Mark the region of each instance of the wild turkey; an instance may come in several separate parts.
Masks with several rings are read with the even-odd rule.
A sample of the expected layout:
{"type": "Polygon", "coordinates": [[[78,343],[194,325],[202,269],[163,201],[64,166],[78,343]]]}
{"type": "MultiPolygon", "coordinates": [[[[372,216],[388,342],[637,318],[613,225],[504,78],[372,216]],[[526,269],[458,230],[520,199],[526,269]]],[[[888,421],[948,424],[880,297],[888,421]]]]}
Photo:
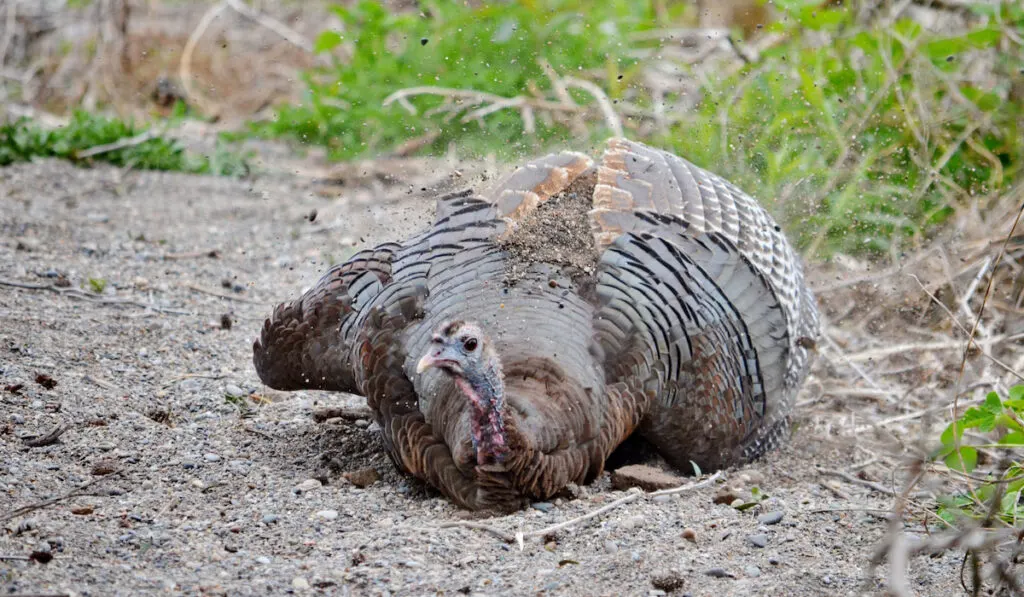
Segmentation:
{"type": "Polygon", "coordinates": [[[775,222],[754,200],[728,182],[674,155],[623,139],[611,139],[598,167],[585,155],[567,152],[546,156],[517,169],[484,197],[465,191],[440,198],[434,225],[414,238],[365,250],[327,272],[317,285],[296,301],[278,306],[254,345],[254,363],[263,382],[274,388],[332,390],[365,394],[392,459],[402,469],[423,479],[465,508],[510,510],[553,495],[569,483],[588,483],[600,474],[610,453],[635,432],[647,440],[672,464],[688,472],[691,460],[704,471],[750,461],[788,438],[790,410],[818,332],[818,314],[798,260],[775,222]]]}

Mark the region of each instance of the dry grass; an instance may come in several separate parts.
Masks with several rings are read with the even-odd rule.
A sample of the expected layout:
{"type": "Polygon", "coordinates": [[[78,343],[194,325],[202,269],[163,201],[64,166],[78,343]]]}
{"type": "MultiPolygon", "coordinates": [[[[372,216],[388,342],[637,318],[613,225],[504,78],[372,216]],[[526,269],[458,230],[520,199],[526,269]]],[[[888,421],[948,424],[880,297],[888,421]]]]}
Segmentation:
{"type": "MultiPolygon", "coordinates": [[[[883,485],[893,497],[890,535],[874,556],[872,567],[888,559],[890,591],[898,595],[907,595],[906,566],[912,555],[953,550],[963,551],[966,567],[961,572],[963,587],[970,592],[993,586],[1012,591],[1020,590],[1013,568],[1020,551],[1019,529],[984,530],[999,524],[993,516],[953,528],[934,514],[940,497],[974,489],[989,471],[999,476],[1010,463],[994,450],[979,449],[979,467],[973,476],[958,472],[931,458],[943,428],[994,390],[1002,395],[1024,380],[1024,233],[1019,223],[1012,237],[1008,237],[1024,206],[1024,195],[1018,187],[984,205],[961,211],[952,227],[919,253],[902,257],[889,266],[839,258],[811,273],[827,321],[809,397],[800,405],[805,424],[854,446],[866,457],[845,480],[883,485]],[[911,541],[905,531],[920,528],[931,537],[923,541],[911,541]]],[[[1001,493],[993,499],[998,507],[1001,493]]]]}

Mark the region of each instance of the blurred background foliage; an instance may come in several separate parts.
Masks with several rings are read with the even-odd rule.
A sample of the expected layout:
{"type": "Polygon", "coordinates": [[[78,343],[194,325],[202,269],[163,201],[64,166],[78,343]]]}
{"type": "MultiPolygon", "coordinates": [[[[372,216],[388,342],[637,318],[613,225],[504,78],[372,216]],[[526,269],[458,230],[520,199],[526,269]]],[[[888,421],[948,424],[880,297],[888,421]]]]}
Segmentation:
{"type": "Polygon", "coordinates": [[[737,35],[723,38],[735,53],[710,53],[698,63],[672,66],[699,75],[700,86],[654,86],[648,73],[672,63],[672,54],[657,55],[662,46],[686,42],[687,30],[675,28],[686,12],[658,11],[655,2],[570,2],[551,0],[470,7],[460,2],[434,2],[422,13],[393,13],[373,0],[334,8],[344,27],[319,34],[316,49],[331,56],[331,64],[305,73],[308,90],[302,103],[279,107],[275,119],[253,126],[259,134],[323,146],[337,159],[381,154],[410,141],[423,140],[422,153],[442,153],[453,143],[466,155],[494,152],[505,159],[551,147],[592,144],[611,133],[591,94],[560,84],[559,77],[586,78],[612,100],[628,136],[670,149],[748,189],[788,218],[801,246],[811,253],[886,251],[904,247],[947,219],[968,200],[1005,189],[1019,179],[1024,136],[1020,135],[1024,81],[1024,6],[1013,3],[971,6],[971,23],[959,32],[934,33],[909,18],[887,19],[883,13],[866,15],[851,2],[829,7],[805,0],[786,0],[773,3],[782,16],[754,33],[773,42],[751,56],[737,35]],[[586,125],[558,110],[533,110],[542,115],[533,126],[515,106],[431,92],[386,102],[394,92],[424,86],[553,101],[566,92],[579,107],[586,125]]]}
{"type": "MultiPolygon", "coordinates": [[[[47,137],[30,120],[13,124],[0,137],[0,154],[8,161],[34,155],[75,156],[65,150],[71,137],[105,143],[140,134],[134,123],[151,117],[214,121],[225,140],[284,139],[305,150],[322,150],[328,159],[445,155],[510,160],[558,148],[592,149],[605,137],[619,133],[675,152],[735,182],[771,207],[806,255],[825,258],[835,254],[896,255],[919,244],[961,209],[977,209],[1018,187],[1024,146],[1024,4],[994,0],[945,4],[867,0],[585,1],[578,0],[381,2],[373,0],[307,4],[228,1],[198,4],[206,11],[176,38],[168,32],[132,36],[130,1],[102,2],[125,7],[106,16],[105,26],[125,35],[51,44],[54,66],[35,66],[39,89],[6,73],[7,86],[30,90],[36,104],[56,107],[55,97],[72,88],[68,110],[86,107],[92,115],[111,109],[132,117],[120,125],[83,113],[69,122],[76,132],[47,137]],[[286,49],[267,56],[264,45],[247,45],[232,37],[242,22],[268,24],[262,8],[292,15],[266,27],[286,49]],[[130,84],[104,73],[135,73],[130,84]],[[244,88],[241,102],[226,97],[233,88],[244,88]],[[66,74],[80,71],[90,74],[82,84],[66,74]],[[229,27],[226,16],[233,7],[239,20],[229,27]],[[288,28],[304,21],[301,34],[288,28]]],[[[238,175],[249,171],[243,155],[232,156],[222,143],[198,157],[175,145],[149,140],[94,157],[151,167],[238,175]]],[[[92,0],[77,0],[64,10],[100,10],[92,0]]]]}

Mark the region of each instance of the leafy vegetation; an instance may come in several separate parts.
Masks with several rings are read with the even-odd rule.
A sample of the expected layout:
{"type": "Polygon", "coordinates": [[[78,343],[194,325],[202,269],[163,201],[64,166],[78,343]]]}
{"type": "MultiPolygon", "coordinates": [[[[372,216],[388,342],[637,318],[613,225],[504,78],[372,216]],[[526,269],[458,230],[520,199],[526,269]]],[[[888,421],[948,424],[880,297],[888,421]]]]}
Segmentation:
{"type": "Polygon", "coordinates": [[[961,35],[939,37],[910,20],[858,27],[850,4],[825,10],[793,9],[793,19],[772,27],[788,35],[787,41],[764,52],[759,62],[747,66],[737,75],[712,82],[696,114],[672,128],[660,143],[676,147],[693,160],[718,171],[743,188],[752,189],[765,200],[774,200],[809,252],[899,250],[901,238],[918,238],[933,226],[947,220],[961,204],[1004,189],[1020,178],[1024,146],[1021,87],[1024,83],[1024,49],[1006,31],[1024,32],[1024,9],[1007,4],[961,35]]]}
{"type": "MultiPolygon", "coordinates": [[[[802,248],[812,253],[897,251],[947,219],[969,198],[1004,190],[1021,177],[1024,70],[1024,8],[1014,3],[977,8],[973,26],[957,35],[938,35],[911,21],[863,21],[854,2],[828,7],[805,0],[779,0],[773,3],[786,17],[765,28],[781,40],[746,64],[699,65],[705,75],[696,109],[677,94],[656,98],[645,85],[643,54],[653,55],[650,39],[666,44],[652,29],[684,25],[691,15],[656,10],[657,2],[587,2],[548,0],[469,7],[459,1],[433,2],[425,13],[392,13],[373,0],[335,8],[345,30],[322,32],[316,50],[331,54],[333,65],[306,73],[308,93],[301,106],[280,106],[276,120],[255,125],[258,133],[325,147],[335,159],[387,152],[410,140],[424,139],[422,152],[443,153],[453,141],[468,155],[492,152],[506,159],[553,145],[583,146],[610,133],[600,120],[581,133],[555,118],[525,124],[518,110],[496,109],[469,120],[451,110],[452,97],[420,95],[385,105],[385,99],[398,90],[429,86],[490,93],[502,97],[552,97],[551,72],[587,78],[610,98],[648,111],[664,105],[668,125],[654,128],[625,117],[626,135],[675,151],[747,188],[781,215],[802,248]]],[[[594,106],[593,96],[571,88],[573,102],[594,106]]],[[[699,66],[679,64],[680,72],[691,73],[699,66]]]]}
{"type": "Polygon", "coordinates": [[[942,446],[934,456],[952,470],[968,475],[975,473],[979,463],[979,448],[998,450],[1006,453],[1011,462],[1008,466],[999,467],[1001,471],[984,475],[972,490],[959,495],[946,497],[941,503],[938,514],[944,520],[952,524],[964,517],[987,519],[992,511],[993,500],[1000,500],[994,512],[997,517],[1016,526],[1024,521],[1024,506],[1020,503],[1024,486],[1024,466],[1017,451],[1024,448],[1024,385],[1018,385],[1011,388],[1004,400],[995,392],[989,393],[981,405],[967,409],[961,417],[950,424],[941,435],[942,446]],[[992,439],[991,443],[968,445],[964,436],[969,430],[977,434],[983,434],[992,439]]]}
{"type": "Polygon", "coordinates": [[[102,278],[98,278],[90,277],[87,281],[89,289],[93,292],[97,294],[103,294],[106,289],[107,285],[107,280],[102,278]]]}
{"type": "Polygon", "coordinates": [[[611,75],[635,65],[621,40],[630,33],[652,28],[657,22],[652,3],[626,1],[495,3],[472,8],[455,1],[430,3],[429,14],[393,14],[376,1],[363,0],[352,6],[332,7],[345,25],[345,32],[324,31],[316,41],[316,50],[342,56],[331,67],[306,73],[309,90],[302,106],[281,106],[275,121],[259,125],[258,131],[269,136],[283,136],[328,148],[332,157],[339,159],[386,151],[400,143],[436,130],[441,135],[429,145],[436,152],[444,151],[450,141],[458,140],[463,151],[471,153],[493,151],[508,158],[534,149],[539,142],[566,140],[570,131],[560,126],[539,121],[534,138],[523,136],[523,125],[516,112],[498,111],[479,122],[463,123],[432,112],[445,100],[434,96],[416,99],[417,114],[411,114],[397,105],[383,106],[385,98],[396,90],[421,86],[434,86],[483,91],[508,98],[529,92],[530,87],[550,88],[539,58],[545,60],[557,73],[597,67],[606,68],[611,75]]]}
{"type": "Polygon", "coordinates": [[[118,119],[108,118],[76,110],[67,126],[54,129],[44,128],[25,118],[0,126],[0,166],[41,157],[58,157],[81,163],[100,161],[137,168],[235,176],[246,175],[249,170],[246,157],[231,151],[219,143],[214,154],[207,156],[189,153],[176,141],[147,133],[147,129],[118,119]],[[106,150],[97,152],[97,148],[106,150]]]}

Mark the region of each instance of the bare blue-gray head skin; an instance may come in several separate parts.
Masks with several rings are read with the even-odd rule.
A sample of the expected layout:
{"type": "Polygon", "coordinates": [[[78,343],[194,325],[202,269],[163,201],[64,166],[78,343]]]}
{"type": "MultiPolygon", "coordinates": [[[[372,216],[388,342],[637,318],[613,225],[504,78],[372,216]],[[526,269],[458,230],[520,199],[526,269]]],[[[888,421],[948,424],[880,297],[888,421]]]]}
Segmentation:
{"type": "Polygon", "coordinates": [[[477,464],[485,464],[503,461],[509,449],[503,413],[504,405],[504,386],[500,358],[478,325],[462,321],[453,321],[442,324],[434,333],[429,350],[417,363],[417,373],[421,374],[431,368],[438,368],[453,379],[455,383],[471,404],[472,442],[477,454],[477,464]]]}

